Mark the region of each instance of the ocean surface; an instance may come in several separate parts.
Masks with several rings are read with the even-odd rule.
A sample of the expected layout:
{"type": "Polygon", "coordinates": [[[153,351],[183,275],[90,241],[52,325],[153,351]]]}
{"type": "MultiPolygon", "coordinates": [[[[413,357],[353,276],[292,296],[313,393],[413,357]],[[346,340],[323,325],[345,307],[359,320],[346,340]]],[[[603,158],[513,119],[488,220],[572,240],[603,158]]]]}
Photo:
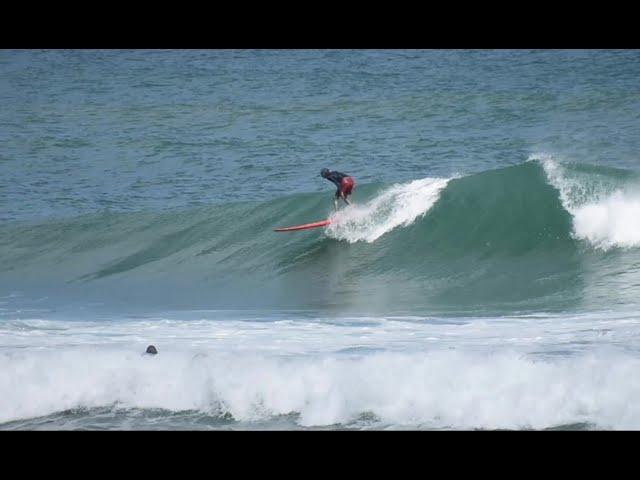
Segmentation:
{"type": "Polygon", "coordinates": [[[0,430],[275,430],[286,429],[351,430],[640,429],[640,51],[636,50],[204,50],[0,50],[0,430]],[[334,186],[319,176],[324,167],[348,173],[356,180],[351,205],[333,211],[334,186]],[[273,228],[331,218],[327,228],[277,234],[273,228]],[[144,354],[148,345],[155,345],[158,355],[144,354]]]}

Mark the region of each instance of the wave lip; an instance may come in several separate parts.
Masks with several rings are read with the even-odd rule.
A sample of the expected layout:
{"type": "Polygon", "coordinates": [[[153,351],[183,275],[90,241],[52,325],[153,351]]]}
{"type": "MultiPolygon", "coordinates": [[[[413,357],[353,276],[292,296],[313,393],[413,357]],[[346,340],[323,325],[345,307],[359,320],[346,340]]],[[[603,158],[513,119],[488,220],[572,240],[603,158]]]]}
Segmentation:
{"type": "Polygon", "coordinates": [[[405,227],[411,224],[419,217],[424,215],[437,201],[440,193],[446,186],[450,179],[436,178],[424,178],[404,184],[398,184],[393,186],[363,205],[353,205],[347,209],[336,212],[330,216],[331,223],[325,232],[329,237],[340,240],[345,240],[351,243],[361,241],[372,243],[380,237],[399,226],[405,227]]]}
{"type": "Polygon", "coordinates": [[[604,250],[615,248],[633,248],[640,247],[640,191],[636,182],[629,182],[629,178],[616,178],[620,175],[609,175],[607,169],[587,171],[585,167],[575,168],[561,164],[548,155],[534,155],[529,160],[539,160],[547,176],[549,183],[557,189],[563,206],[573,216],[573,227],[572,236],[576,239],[584,240],[594,247],[604,250]]]}

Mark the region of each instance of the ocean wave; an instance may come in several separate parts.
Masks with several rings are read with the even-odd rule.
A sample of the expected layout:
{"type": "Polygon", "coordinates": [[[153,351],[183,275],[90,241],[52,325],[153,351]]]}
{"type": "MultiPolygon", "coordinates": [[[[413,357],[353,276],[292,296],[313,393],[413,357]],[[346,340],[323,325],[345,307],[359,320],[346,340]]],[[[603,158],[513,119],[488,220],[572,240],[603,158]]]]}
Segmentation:
{"type": "MultiPolygon", "coordinates": [[[[101,213],[43,223],[4,227],[0,233],[3,255],[0,259],[0,281],[14,289],[24,279],[61,288],[72,286],[81,294],[92,288],[98,301],[102,290],[113,300],[147,293],[155,300],[207,306],[263,305],[298,307],[426,309],[477,308],[561,308],[585,301],[585,292],[596,298],[590,285],[610,285],[615,277],[636,284],[640,236],[640,192],[636,172],[562,162],[548,156],[533,156],[526,163],[454,178],[424,178],[396,185],[359,185],[352,198],[353,204],[333,213],[332,192],[297,194],[262,202],[240,202],[161,212],[101,213]],[[331,219],[329,228],[276,234],[272,228],[323,219],[331,219]]],[[[615,292],[624,292],[624,303],[635,295],[631,286],[615,284],[615,292]]]]}

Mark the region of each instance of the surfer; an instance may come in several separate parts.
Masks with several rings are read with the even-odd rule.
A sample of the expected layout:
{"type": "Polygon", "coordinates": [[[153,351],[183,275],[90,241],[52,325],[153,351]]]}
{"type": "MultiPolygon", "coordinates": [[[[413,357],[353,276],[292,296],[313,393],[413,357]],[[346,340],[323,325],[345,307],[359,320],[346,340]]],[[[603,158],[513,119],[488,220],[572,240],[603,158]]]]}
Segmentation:
{"type": "Polygon", "coordinates": [[[350,202],[346,198],[351,195],[354,184],[352,177],[346,174],[336,171],[331,171],[325,167],[321,171],[321,176],[326,179],[334,183],[337,187],[337,189],[334,200],[334,204],[336,211],[338,208],[338,202],[341,197],[349,206],[350,202]]]}

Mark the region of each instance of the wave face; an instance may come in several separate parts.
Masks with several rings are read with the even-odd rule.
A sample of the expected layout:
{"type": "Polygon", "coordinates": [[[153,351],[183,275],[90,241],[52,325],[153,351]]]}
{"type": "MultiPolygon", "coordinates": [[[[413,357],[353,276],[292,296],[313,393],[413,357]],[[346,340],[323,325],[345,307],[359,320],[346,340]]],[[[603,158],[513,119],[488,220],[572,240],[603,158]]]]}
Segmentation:
{"type": "Polygon", "coordinates": [[[8,227],[1,231],[0,283],[14,291],[30,288],[39,294],[96,301],[108,298],[111,304],[173,306],[312,308],[365,312],[478,312],[546,310],[595,306],[604,299],[610,304],[628,304],[638,297],[640,250],[640,182],[636,172],[562,162],[539,154],[523,164],[456,178],[424,178],[397,185],[368,184],[357,187],[356,204],[333,213],[330,194],[296,194],[265,202],[241,202],[162,212],[92,214],[64,220],[8,227]],[[272,228],[330,217],[333,223],[326,229],[274,234],[272,228]]]}

